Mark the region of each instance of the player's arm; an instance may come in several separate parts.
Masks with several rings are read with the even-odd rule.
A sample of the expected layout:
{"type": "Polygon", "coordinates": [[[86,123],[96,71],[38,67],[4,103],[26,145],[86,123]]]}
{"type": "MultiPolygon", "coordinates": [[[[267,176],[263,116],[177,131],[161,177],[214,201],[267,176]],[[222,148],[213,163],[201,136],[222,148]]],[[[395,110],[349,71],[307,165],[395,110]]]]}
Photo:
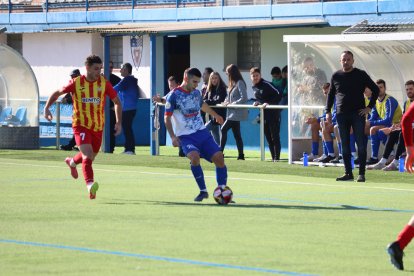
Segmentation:
{"type": "Polygon", "coordinates": [[[217,123],[222,124],[224,123],[224,119],[213,110],[207,103],[203,102],[201,109],[202,111],[207,113],[215,118],[217,123]]]}
{"type": "Polygon", "coordinates": [[[67,92],[59,90],[56,91],[50,95],[48,99],[44,108],[44,116],[48,121],[52,121],[53,117],[49,109],[52,104],[56,102],[59,97],[67,92]]]}
{"type": "Polygon", "coordinates": [[[167,114],[164,116],[164,120],[166,128],[171,138],[173,146],[176,147],[180,146],[180,142],[178,137],[175,135],[172,124],[171,119],[171,115],[167,114]]]}
{"type": "Polygon", "coordinates": [[[122,129],[122,105],[120,100],[118,96],[112,99],[112,100],[114,104],[114,108],[116,120],[114,128],[115,132],[115,136],[119,135],[121,133],[122,129]]]}

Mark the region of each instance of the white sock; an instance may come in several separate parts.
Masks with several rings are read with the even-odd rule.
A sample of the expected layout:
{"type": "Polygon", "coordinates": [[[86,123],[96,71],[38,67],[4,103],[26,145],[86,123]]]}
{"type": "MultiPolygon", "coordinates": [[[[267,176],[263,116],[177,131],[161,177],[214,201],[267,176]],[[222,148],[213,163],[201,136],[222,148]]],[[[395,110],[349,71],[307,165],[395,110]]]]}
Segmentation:
{"type": "Polygon", "coordinates": [[[388,159],[382,158],[381,158],[379,162],[379,163],[384,164],[386,164],[387,160],[388,159]]]}
{"type": "Polygon", "coordinates": [[[87,185],[88,192],[90,192],[92,186],[94,182],[88,182],[87,185]]]}
{"type": "Polygon", "coordinates": [[[72,157],[70,161],[70,166],[72,167],[76,167],[76,163],[74,161],[72,157]]]}

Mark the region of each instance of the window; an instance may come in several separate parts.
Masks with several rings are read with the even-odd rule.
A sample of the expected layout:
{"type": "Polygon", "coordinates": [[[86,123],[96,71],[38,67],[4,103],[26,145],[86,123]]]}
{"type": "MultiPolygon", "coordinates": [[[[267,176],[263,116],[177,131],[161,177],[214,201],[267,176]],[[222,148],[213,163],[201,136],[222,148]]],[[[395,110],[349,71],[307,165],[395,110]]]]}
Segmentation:
{"type": "Polygon", "coordinates": [[[110,59],[113,63],[114,64],[114,68],[120,68],[122,63],[123,63],[123,37],[121,36],[115,36],[110,38],[110,59]]]}
{"type": "Polygon", "coordinates": [[[259,30],[255,30],[249,31],[238,32],[237,37],[237,64],[240,70],[248,70],[255,66],[260,68],[261,62],[261,39],[259,30]]]}

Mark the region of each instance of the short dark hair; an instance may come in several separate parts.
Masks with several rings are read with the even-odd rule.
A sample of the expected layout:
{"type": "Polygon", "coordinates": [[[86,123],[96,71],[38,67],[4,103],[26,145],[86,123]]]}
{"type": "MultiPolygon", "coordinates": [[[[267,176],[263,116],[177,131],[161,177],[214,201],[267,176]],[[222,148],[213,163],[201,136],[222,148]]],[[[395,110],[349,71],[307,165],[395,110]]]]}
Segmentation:
{"type": "Polygon", "coordinates": [[[127,69],[127,70],[130,75],[132,72],[132,65],[129,63],[125,63],[121,66],[124,67],[127,69]]]}
{"type": "Polygon", "coordinates": [[[384,85],[384,88],[386,88],[386,84],[384,80],[382,79],[378,79],[376,82],[377,85],[382,84],[384,85]]]}
{"type": "Polygon", "coordinates": [[[344,54],[351,55],[353,59],[353,53],[351,51],[347,50],[346,50],[344,51],[343,51],[341,55],[344,54]]]}
{"type": "Polygon", "coordinates": [[[96,55],[92,55],[94,54],[91,55],[86,58],[85,65],[90,66],[94,64],[102,64],[102,61],[100,57],[96,55]]]}
{"type": "Polygon", "coordinates": [[[211,67],[205,67],[205,69],[204,70],[208,72],[208,76],[209,75],[214,71],[211,67]]]}
{"type": "Polygon", "coordinates": [[[261,74],[261,71],[259,67],[252,67],[250,70],[250,74],[257,73],[261,74]]]}
{"type": "Polygon", "coordinates": [[[274,74],[280,75],[281,74],[281,70],[280,67],[276,67],[278,66],[274,67],[271,69],[271,75],[276,75],[274,74]]]}
{"type": "Polygon", "coordinates": [[[405,84],[406,86],[409,85],[414,85],[414,81],[412,80],[408,80],[405,84]]]}
{"type": "Polygon", "coordinates": [[[196,77],[201,78],[202,75],[200,71],[198,70],[200,69],[194,68],[187,68],[184,73],[189,77],[195,76],[196,77]]]}
{"type": "Polygon", "coordinates": [[[172,82],[173,81],[177,83],[177,80],[175,76],[170,76],[168,79],[168,81],[172,82]]]}

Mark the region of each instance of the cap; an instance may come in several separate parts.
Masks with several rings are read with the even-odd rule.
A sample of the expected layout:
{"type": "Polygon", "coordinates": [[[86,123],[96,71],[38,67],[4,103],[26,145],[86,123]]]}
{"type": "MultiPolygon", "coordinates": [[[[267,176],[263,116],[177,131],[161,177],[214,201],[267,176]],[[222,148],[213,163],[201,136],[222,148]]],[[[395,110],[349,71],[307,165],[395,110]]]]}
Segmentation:
{"type": "Polygon", "coordinates": [[[80,76],[81,75],[79,69],[74,69],[73,71],[72,69],[70,76],[73,77],[80,76]]]}

